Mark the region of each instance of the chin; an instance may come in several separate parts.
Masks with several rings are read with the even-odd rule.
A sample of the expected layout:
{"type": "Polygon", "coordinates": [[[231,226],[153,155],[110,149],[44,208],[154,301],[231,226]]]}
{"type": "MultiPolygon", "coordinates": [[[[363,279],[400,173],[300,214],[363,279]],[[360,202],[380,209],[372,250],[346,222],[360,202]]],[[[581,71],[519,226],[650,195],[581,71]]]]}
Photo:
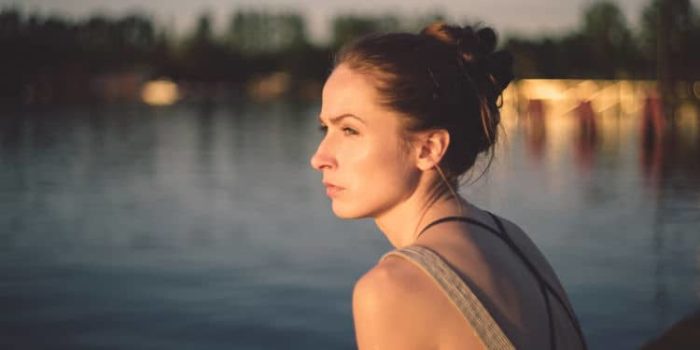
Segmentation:
{"type": "Polygon", "coordinates": [[[332,205],[332,210],[335,215],[339,218],[344,219],[356,219],[365,218],[371,215],[367,212],[359,210],[356,208],[352,208],[348,206],[344,206],[334,201],[332,205]]]}

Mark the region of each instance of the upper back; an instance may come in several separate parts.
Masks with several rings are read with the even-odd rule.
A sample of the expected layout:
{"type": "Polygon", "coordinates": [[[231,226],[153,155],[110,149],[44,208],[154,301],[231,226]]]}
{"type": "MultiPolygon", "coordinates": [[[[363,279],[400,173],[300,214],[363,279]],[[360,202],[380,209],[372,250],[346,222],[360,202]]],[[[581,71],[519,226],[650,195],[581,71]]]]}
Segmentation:
{"type": "MultiPolygon", "coordinates": [[[[553,270],[539,250],[521,229],[511,222],[501,219],[509,237],[551,289],[543,292],[539,281],[522,260],[509,246],[487,229],[459,222],[446,223],[432,236],[440,239],[424,241],[422,245],[437,256],[459,277],[461,281],[473,294],[516,348],[530,348],[545,349],[550,347],[550,336],[553,330],[555,348],[576,349],[585,347],[578,336],[576,321],[569,317],[574,314],[565,292],[553,270]]],[[[394,270],[396,278],[411,279],[403,283],[421,293],[406,294],[408,299],[402,302],[417,307],[425,305],[423,310],[414,310],[407,317],[434,319],[431,315],[442,315],[439,322],[419,331],[434,334],[438,348],[463,348],[462,341],[474,341],[465,337],[465,333],[475,334],[474,324],[455,305],[465,302],[459,296],[451,295],[445,291],[427,269],[421,267],[421,262],[390,252],[378,264],[376,268],[394,270]],[[417,302],[411,298],[428,298],[430,302],[417,302]]],[[[469,213],[471,217],[497,230],[497,224],[488,214],[477,209],[469,213]]]]}

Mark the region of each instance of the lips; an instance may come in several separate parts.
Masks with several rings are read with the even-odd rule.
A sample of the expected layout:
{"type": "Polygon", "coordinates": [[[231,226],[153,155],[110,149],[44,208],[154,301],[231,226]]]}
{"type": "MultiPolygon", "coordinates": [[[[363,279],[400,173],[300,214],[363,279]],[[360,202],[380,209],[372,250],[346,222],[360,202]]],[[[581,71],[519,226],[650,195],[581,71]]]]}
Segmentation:
{"type": "Polygon", "coordinates": [[[329,182],[325,182],[323,183],[326,189],[326,193],[329,197],[333,197],[337,195],[338,193],[344,189],[344,188],[341,187],[330,183],[329,182]]]}

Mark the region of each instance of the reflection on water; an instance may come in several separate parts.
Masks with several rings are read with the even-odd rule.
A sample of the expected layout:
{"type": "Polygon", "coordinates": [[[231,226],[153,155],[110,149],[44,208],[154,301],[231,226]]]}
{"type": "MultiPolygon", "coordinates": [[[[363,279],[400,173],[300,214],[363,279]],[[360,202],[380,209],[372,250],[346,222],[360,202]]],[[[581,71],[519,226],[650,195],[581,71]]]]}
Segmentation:
{"type": "Polygon", "coordinates": [[[527,113],[523,114],[524,118],[524,131],[527,142],[527,149],[534,161],[539,161],[544,157],[545,151],[545,142],[547,138],[544,101],[539,99],[532,99],[528,101],[527,113]]]}
{"type": "MultiPolygon", "coordinates": [[[[539,171],[542,175],[554,177],[547,180],[564,184],[553,189],[569,197],[577,192],[561,186],[581,186],[584,198],[591,198],[591,204],[569,208],[605,235],[596,235],[584,228],[574,234],[598,240],[598,244],[612,244],[603,251],[610,254],[630,254],[619,265],[630,265],[629,274],[646,274],[647,283],[638,278],[628,279],[628,286],[616,281],[606,284],[597,279],[598,304],[582,312],[582,319],[593,346],[610,348],[629,347],[634,343],[624,339],[623,333],[630,337],[636,333],[639,341],[668,327],[682,316],[693,314],[698,309],[698,264],[700,249],[697,227],[700,222],[700,117],[697,102],[684,101],[679,106],[665,106],[654,91],[645,83],[635,85],[625,82],[528,81],[518,84],[506,94],[507,116],[508,134],[522,134],[529,161],[542,167],[564,168],[565,171],[539,171]],[[639,306],[620,309],[620,313],[631,313],[638,321],[603,313],[598,316],[600,322],[585,322],[589,315],[597,313],[593,308],[606,308],[625,296],[636,300],[639,306]],[[628,236],[618,240],[606,235],[628,236]],[[614,202],[621,207],[610,206],[607,202],[614,202]],[[616,288],[614,296],[606,290],[616,288]],[[599,227],[597,220],[608,221],[599,227]]],[[[595,252],[592,256],[611,264],[611,257],[595,252]]],[[[630,276],[621,269],[612,274],[624,279],[630,276]]],[[[563,249],[579,248],[570,242],[563,249]]],[[[557,205],[565,203],[567,199],[558,198],[557,205]]],[[[503,153],[518,153],[512,147],[503,153]]],[[[610,273],[595,270],[596,275],[610,273]]],[[[533,195],[538,195],[534,188],[529,188],[533,195]]]]}
{"type": "Polygon", "coordinates": [[[581,170],[589,170],[593,165],[593,161],[597,148],[597,129],[595,112],[592,109],[590,101],[583,101],[574,109],[573,117],[578,120],[577,131],[574,139],[575,144],[574,149],[576,150],[575,155],[576,163],[581,170]]]}
{"type": "MultiPolygon", "coordinates": [[[[332,216],[317,175],[307,164],[319,138],[315,127],[318,105],[275,104],[226,106],[112,107],[6,112],[0,120],[0,283],[0,347],[133,348],[353,348],[351,290],[353,282],[390,247],[370,221],[339,221],[332,216]]],[[[636,348],[699,307],[700,270],[700,132],[697,108],[686,104],[668,111],[646,86],[623,82],[521,81],[505,95],[503,123],[507,137],[485,179],[463,190],[474,202],[502,214],[523,226],[551,260],[569,291],[592,348],[636,348]]]]}

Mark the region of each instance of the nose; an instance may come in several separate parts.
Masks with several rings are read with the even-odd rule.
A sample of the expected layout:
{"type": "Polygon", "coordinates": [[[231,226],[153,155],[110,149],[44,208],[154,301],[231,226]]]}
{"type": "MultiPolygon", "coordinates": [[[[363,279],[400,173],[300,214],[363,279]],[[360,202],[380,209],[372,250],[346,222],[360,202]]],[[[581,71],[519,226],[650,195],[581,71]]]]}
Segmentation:
{"type": "Polygon", "coordinates": [[[310,160],[311,166],[316,170],[321,171],[325,168],[330,169],[334,168],[337,164],[335,159],[331,152],[326,138],[323,139],[319,145],[316,151],[312,156],[310,160]]]}

